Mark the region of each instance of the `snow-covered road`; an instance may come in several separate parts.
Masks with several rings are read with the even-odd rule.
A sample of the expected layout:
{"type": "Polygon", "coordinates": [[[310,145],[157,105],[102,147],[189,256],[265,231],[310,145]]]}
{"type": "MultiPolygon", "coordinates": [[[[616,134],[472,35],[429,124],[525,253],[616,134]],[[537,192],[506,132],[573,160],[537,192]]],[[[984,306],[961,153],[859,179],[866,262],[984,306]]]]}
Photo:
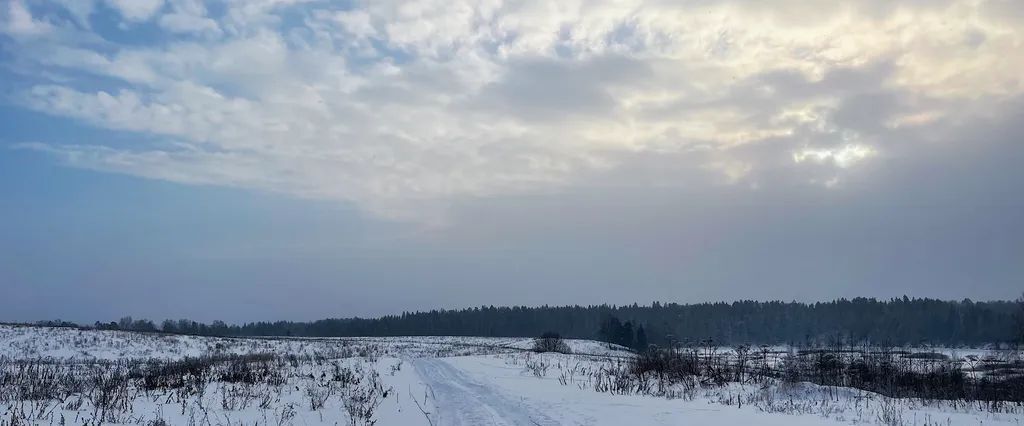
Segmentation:
{"type": "Polygon", "coordinates": [[[528,407],[515,398],[502,393],[491,384],[481,383],[471,378],[463,371],[454,367],[443,359],[431,358],[423,358],[412,361],[420,377],[431,389],[435,402],[436,412],[429,414],[434,426],[461,425],[554,425],[561,424],[540,413],[528,411],[528,407]]]}

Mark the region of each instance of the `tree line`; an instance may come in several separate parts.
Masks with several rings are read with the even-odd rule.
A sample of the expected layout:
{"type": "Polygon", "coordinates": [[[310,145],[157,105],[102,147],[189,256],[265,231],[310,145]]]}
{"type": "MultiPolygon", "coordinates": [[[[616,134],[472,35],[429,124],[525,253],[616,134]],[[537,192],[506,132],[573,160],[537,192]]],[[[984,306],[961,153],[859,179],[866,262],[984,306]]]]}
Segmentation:
{"type": "Polygon", "coordinates": [[[295,336],[318,337],[431,335],[491,336],[495,337],[536,336],[552,330],[567,338],[597,339],[633,347],[704,341],[710,339],[722,344],[804,344],[827,343],[840,339],[850,342],[899,345],[908,344],[975,345],[1024,341],[1024,298],[1017,301],[949,301],[903,297],[885,300],[858,298],[812,303],[772,301],[746,301],[691,304],[662,303],[622,305],[507,307],[484,306],[464,309],[411,312],[374,318],[342,318],[303,322],[284,321],[229,324],[219,321],[207,324],[185,319],[163,321],[159,326],[148,320],[137,320],[127,317],[115,322],[94,324],[96,328],[153,331],[184,334],[230,336],[295,336]]]}

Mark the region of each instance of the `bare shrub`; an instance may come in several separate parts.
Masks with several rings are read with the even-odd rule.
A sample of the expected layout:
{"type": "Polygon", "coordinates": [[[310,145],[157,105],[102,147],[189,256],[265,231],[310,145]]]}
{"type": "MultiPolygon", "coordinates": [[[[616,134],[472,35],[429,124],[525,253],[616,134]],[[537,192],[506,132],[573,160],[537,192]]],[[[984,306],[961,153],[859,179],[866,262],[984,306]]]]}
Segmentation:
{"type": "Polygon", "coordinates": [[[528,358],[524,363],[524,370],[531,372],[534,376],[539,378],[546,377],[547,372],[550,367],[550,364],[541,359],[528,358]]]}
{"type": "Polygon", "coordinates": [[[390,388],[384,389],[378,371],[370,370],[362,375],[361,380],[357,381],[355,385],[351,385],[344,388],[341,394],[342,404],[349,416],[349,424],[353,426],[372,426],[377,422],[373,418],[377,409],[390,392],[390,388]]]}
{"type": "Polygon", "coordinates": [[[552,332],[544,332],[540,338],[535,339],[532,350],[537,353],[552,352],[567,354],[572,353],[571,349],[567,343],[562,339],[558,333],[552,332]]]}
{"type": "Polygon", "coordinates": [[[306,395],[310,403],[310,409],[316,411],[323,409],[328,399],[332,396],[333,392],[332,387],[326,384],[321,384],[314,382],[309,382],[306,387],[306,395]]]}

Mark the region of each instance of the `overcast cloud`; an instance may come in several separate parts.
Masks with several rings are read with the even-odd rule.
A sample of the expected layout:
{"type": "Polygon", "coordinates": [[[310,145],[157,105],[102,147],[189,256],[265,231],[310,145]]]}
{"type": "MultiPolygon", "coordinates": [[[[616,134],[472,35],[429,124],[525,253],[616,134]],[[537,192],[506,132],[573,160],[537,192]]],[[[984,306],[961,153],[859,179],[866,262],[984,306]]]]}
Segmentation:
{"type": "MultiPolygon", "coordinates": [[[[343,212],[317,226],[295,222],[296,236],[269,238],[260,249],[230,239],[215,250],[203,236],[188,239],[189,259],[247,259],[183,268],[132,266],[84,279],[89,266],[52,276],[9,261],[8,285],[22,298],[20,318],[53,315],[34,288],[127,290],[123,303],[106,302],[68,315],[100,316],[133,310],[141,316],[208,316],[200,308],[137,304],[148,284],[202,280],[214,305],[242,287],[266,304],[296,287],[349,305],[293,301],[268,310],[233,305],[223,318],[340,316],[483,304],[683,301],[914,295],[950,298],[1011,298],[1024,289],[1024,140],[1024,3],[1015,0],[705,1],[385,1],[350,2],[264,0],[10,1],[0,7],[6,106],[46,116],[54,125],[97,130],[91,137],[79,131],[2,133],[6,156],[41,156],[64,167],[171,182],[202,192],[212,187],[280,197],[280,203],[343,212]],[[348,224],[373,229],[351,242],[348,224]]],[[[55,249],[24,235],[42,248],[0,251],[40,260],[55,249]]],[[[302,222],[306,208],[299,207],[279,220],[302,222]]],[[[166,225],[158,233],[194,233],[185,225],[166,225]]],[[[154,256],[180,252],[155,245],[154,256]]],[[[20,206],[8,201],[8,220],[20,206]]]]}

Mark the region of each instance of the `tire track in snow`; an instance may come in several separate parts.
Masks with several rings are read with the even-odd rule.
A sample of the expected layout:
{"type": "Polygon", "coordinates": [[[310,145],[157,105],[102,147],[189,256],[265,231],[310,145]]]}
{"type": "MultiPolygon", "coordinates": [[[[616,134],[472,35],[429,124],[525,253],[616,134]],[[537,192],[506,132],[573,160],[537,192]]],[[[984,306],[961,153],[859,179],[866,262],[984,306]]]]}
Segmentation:
{"type": "Polygon", "coordinates": [[[436,426],[489,425],[558,425],[559,423],[540,413],[529,412],[527,406],[488,385],[475,381],[460,370],[441,359],[433,358],[420,358],[413,361],[415,369],[420,376],[431,388],[435,398],[435,412],[429,414],[432,424],[436,426]]]}

